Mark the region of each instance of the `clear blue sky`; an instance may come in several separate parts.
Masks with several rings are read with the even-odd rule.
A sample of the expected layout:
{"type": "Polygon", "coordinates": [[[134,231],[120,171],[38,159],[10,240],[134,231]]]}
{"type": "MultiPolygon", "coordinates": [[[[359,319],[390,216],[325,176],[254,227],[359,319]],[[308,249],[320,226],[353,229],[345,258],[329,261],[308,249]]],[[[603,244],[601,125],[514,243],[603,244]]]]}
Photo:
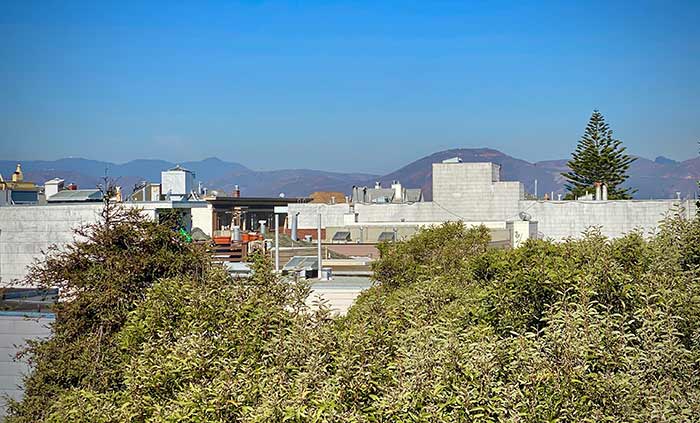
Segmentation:
{"type": "Polygon", "coordinates": [[[41,1],[0,1],[0,157],[8,159],[49,159],[76,156],[121,162],[136,158],[158,158],[179,161],[215,156],[261,169],[299,167],[384,173],[424,155],[446,148],[489,146],[530,161],[569,157],[593,108],[599,108],[632,153],[652,158],[659,154],[682,160],[695,156],[700,133],[700,1],[618,2],[511,2],[425,1],[171,2],[41,1]]]}

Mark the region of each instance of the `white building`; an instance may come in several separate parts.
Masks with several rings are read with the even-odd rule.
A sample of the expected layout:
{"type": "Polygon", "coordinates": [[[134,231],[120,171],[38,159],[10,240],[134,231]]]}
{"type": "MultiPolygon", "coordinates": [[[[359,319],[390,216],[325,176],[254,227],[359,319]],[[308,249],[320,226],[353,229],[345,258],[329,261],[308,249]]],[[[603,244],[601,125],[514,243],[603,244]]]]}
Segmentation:
{"type": "Polygon", "coordinates": [[[175,200],[177,201],[190,198],[195,192],[195,173],[183,168],[178,165],[175,167],[166,171],[161,171],[161,190],[166,199],[175,200]]]}
{"type": "Polygon", "coordinates": [[[324,204],[289,204],[289,216],[298,215],[298,229],[303,230],[316,229],[318,222],[318,214],[322,214],[322,227],[325,231],[325,240],[332,240],[337,232],[351,232],[351,242],[377,242],[371,237],[389,228],[401,233],[401,228],[417,228],[449,221],[461,221],[468,225],[484,225],[493,230],[509,230],[511,246],[516,246],[532,237],[560,240],[570,237],[578,237],[587,229],[594,226],[600,227],[602,233],[609,237],[618,237],[635,230],[640,230],[648,235],[656,230],[660,221],[670,213],[681,211],[690,217],[696,210],[695,202],[688,200],[590,200],[567,201],[525,200],[523,183],[515,181],[500,181],[500,165],[492,163],[462,163],[456,159],[433,164],[433,201],[408,204],[371,204],[363,203],[330,205],[324,204]],[[383,229],[370,232],[374,226],[383,229]]]}

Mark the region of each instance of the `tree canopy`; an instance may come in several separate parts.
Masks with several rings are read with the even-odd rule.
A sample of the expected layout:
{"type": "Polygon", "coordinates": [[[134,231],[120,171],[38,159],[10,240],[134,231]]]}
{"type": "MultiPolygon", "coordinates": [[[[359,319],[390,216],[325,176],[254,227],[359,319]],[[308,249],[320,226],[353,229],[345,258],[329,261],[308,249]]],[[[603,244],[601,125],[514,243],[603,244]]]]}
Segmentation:
{"type": "Polygon", "coordinates": [[[566,188],[569,192],[567,198],[579,197],[589,193],[595,193],[595,183],[602,183],[607,186],[609,199],[629,199],[635,191],[621,186],[628,178],[627,172],[632,162],[636,159],[626,154],[621,141],[613,137],[613,132],[605,121],[604,117],[598,110],[594,110],[583,135],[572,155],[572,159],[567,163],[570,171],[562,174],[567,180],[566,188]]]}
{"type": "Polygon", "coordinates": [[[128,209],[107,200],[98,222],[80,227],[75,231],[76,241],[64,248],[52,247],[46,253],[44,259],[35,263],[27,276],[27,283],[46,288],[59,288],[62,300],[53,307],[57,317],[51,328],[52,335],[48,340],[32,341],[22,357],[35,367],[25,382],[25,399],[21,402],[10,402],[9,408],[15,422],[42,422],[54,401],[66,392],[83,388],[99,392],[110,392],[123,388],[123,373],[126,362],[117,341],[117,337],[132,310],[144,299],[148,288],[163,277],[197,278],[209,267],[209,257],[196,246],[186,243],[180,235],[171,229],[173,222],[159,224],[144,217],[139,209],[128,209]]]}
{"type": "MultiPolygon", "coordinates": [[[[236,281],[219,269],[166,275],[149,286],[114,334],[111,352],[114,362],[109,383],[81,383],[52,390],[46,411],[33,421],[118,422],[417,422],[664,421],[693,422],[700,413],[700,219],[688,220],[672,215],[654,238],[646,239],[636,232],[612,241],[593,229],[579,239],[558,243],[531,239],[515,250],[487,249],[488,233],[484,227],[468,229],[456,222],[424,230],[411,240],[381,245],[381,259],[374,265],[376,285],[362,293],[346,316],[333,319],[322,302],[309,309],[303,302],[310,289],[306,283],[282,279],[272,273],[269,259],[257,256],[252,280],[236,281]]],[[[10,421],[22,421],[28,408],[18,407],[10,421]]],[[[24,402],[32,404],[40,386],[34,385],[24,402]]],[[[75,354],[94,354],[86,347],[73,349],[75,354]]]]}

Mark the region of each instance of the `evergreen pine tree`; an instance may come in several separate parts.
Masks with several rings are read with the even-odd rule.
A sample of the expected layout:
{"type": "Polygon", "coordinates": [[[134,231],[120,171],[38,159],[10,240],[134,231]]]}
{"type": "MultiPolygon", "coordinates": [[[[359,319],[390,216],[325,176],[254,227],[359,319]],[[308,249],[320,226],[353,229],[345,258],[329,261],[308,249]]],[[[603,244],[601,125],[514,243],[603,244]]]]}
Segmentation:
{"type": "Polygon", "coordinates": [[[562,174],[567,180],[566,188],[569,192],[566,198],[572,198],[582,196],[589,192],[595,192],[595,183],[600,182],[607,186],[609,199],[630,199],[635,190],[621,186],[628,177],[627,172],[631,164],[636,158],[627,155],[621,141],[613,138],[613,133],[603,116],[598,110],[594,110],[583,135],[568,164],[570,171],[562,174]]]}

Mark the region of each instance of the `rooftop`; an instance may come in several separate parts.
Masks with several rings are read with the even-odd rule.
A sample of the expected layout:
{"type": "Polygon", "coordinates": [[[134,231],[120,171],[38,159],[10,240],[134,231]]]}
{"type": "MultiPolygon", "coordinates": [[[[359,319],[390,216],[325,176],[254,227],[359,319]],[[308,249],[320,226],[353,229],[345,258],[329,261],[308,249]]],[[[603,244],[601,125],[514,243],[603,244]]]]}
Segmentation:
{"type": "Polygon", "coordinates": [[[63,190],[53,195],[46,200],[50,203],[63,202],[101,202],[103,197],[101,191],[95,189],[91,190],[87,189],[81,189],[79,190],[63,190]]]}

